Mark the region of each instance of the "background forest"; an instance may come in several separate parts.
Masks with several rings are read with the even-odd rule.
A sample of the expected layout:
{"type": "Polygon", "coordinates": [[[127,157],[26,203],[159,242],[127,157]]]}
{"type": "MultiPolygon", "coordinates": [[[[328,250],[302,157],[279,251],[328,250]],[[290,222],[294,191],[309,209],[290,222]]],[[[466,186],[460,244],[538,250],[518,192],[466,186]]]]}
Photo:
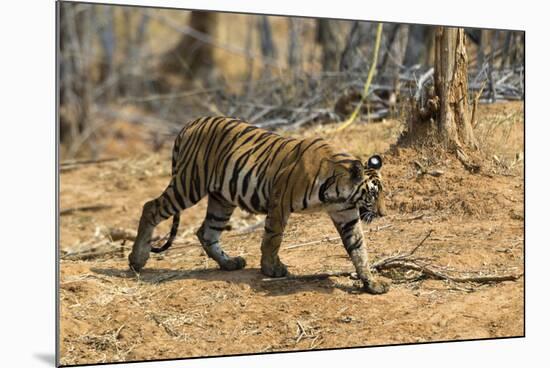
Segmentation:
{"type": "MultiPolygon", "coordinates": [[[[404,116],[411,98],[418,100],[424,97],[424,88],[433,83],[434,47],[435,26],[385,23],[383,27],[374,77],[367,95],[361,100],[375,46],[377,25],[369,22],[285,17],[67,3],[62,3],[60,10],[60,132],[63,160],[85,155],[94,157],[119,151],[132,152],[147,149],[159,150],[164,144],[171,145],[171,137],[188,121],[203,115],[226,115],[239,117],[261,127],[292,130],[304,126],[343,121],[362,101],[360,121],[371,122],[404,116]]],[[[480,103],[523,99],[523,32],[473,29],[465,29],[468,54],[469,89],[473,97],[483,86],[480,103]]]]}

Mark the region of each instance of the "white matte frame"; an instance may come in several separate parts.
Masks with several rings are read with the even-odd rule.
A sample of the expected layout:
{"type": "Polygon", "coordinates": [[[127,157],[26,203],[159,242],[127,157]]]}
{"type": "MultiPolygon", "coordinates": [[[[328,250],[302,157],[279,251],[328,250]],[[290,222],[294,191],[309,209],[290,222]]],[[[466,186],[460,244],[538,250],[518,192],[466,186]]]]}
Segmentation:
{"type": "MultiPolygon", "coordinates": [[[[199,367],[286,366],[304,366],[331,367],[345,364],[370,366],[375,365],[418,367],[471,367],[484,366],[517,367],[529,362],[548,361],[543,355],[547,346],[548,310],[546,272],[549,255],[546,233],[547,179],[548,114],[548,13],[542,2],[482,1],[462,0],[458,2],[396,0],[381,2],[339,0],[335,2],[279,0],[275,1],[217,0],[123,0],[119,2],[106,0],[101,2],[195,9],[370,20],[526,30],[526,283],[526,338],[372,348],[214,358],[131,364],[104,365],[116,367],[199,367]]],[[[2,3],[0,26],[2,53],[0,60],[2,103],[2,132],[1,137],[3,245],[1,323],[2,345],[1,364],[6,367],[30,367],[53,366],[55,323],[55,260],[54,256],[55,232],[55,92],[54,79],[55,5],[53,1],[36,0],[2,3]]]]}

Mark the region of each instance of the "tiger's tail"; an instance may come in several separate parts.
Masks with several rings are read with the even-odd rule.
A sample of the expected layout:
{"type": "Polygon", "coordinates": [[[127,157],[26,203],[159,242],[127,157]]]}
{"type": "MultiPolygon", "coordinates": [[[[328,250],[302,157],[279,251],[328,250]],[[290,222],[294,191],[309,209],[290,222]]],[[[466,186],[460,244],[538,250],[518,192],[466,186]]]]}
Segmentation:
{"type": "Polygon", "coordinates": [[[155,253],[159,253],[163,252],[169,248],[171,247],[172,243],[176,236],[179,224],[180,218],[180,214],[178,211],[173,217],[173,221],[169,236],[165,244],[160,247],[157,248],[153,247],[151,248],[151,252],[155,253]]]}
{"type": "MultiPolygon", "coordinates": [[[[180,212],[176,212],[173,217],[173,221],[170,232],[169,236],[165,244],[160,247],[156,248],[151,246],[151,252],[156,253],[160,253],[165,251],[170,248],[177,234],[179,224],[180,220],[180,212]]],[[[177,159],[180,148],[181,140],[181,132],[177,137],[175,141],[173,150],[172,155],[172,175],[174,176],[176,173],[177,163],[177,159]]]]}

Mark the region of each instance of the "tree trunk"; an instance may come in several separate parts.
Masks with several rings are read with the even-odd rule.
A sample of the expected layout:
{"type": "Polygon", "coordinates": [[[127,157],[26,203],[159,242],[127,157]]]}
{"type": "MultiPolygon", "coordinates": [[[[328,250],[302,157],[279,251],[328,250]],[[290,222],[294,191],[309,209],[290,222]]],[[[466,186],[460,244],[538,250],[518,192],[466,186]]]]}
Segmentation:
{"type": "Polygon", "coordinates": [[[271,69],[267,62],[273,60],[277,55],[277,51],[273,39],[271,27],[271,24],[267,16],[261,16],[258,20],[258,26],[260,37],[260,47],[263,59],[264,59],[264,71],[263,69],[264,76],[269,77],[271,73],[271,69]]]}
{"type": "Polygon", "coordinates": [[[299,71],[301,66],[301,48],[300,41],[302,29],[302,23],[301,19],[292,17],[288,19],[289,27],[288,42],[288,64],[289,68],[293,71],[299,71]]]}
{"type": "Polygon", "coordinates": [[[473,132],[469,110],[468,95],[468,62],[465,41],[465,34],[463,28],[437,27],[435,38],[435,56],[434,75],[435,93],[438,97],[440,107],[437,122],[438,131],[445,143],[455,147],[478,148],[473,132]]]}
{"type": "Polygon", "coordinates": [[[434,87],[428,89],[426,101],[418,100],[414,101],[410,117],[407,138],[408,142],[417,141],[439,144],[455,153],[457,157],[469,171],[476,172],[480,170],[480,165],[468,157],[467,151],[477,150],[477,143],[473,132],[472,123],[475,119],[476,100],[470,113],[468,98],[468,61],[465,42],[465,34],[463,28],[450,28],[437,26],[435,31],[434,54],[434,87]]]}
{"type": "Polygon", "coordinates": [[[360,46],[365,43],[368,37],[371,24],[366,22],[355,21],[349,33],[344,49],[340,58],[339,69],[342,71],[361,72],[365,63],[364,59],[364,55],[360,49],[360,46]]]}
{"type": "MultiPolygon", "coordinates": [[[[205,77],[211,72],[214,64],[212,47],[189,34],[184,34],[173,48],[164,55],[160,64],[161,70],[166,73],[180,74],[183,73],[191,79],[205,77]]],[[[189,24],[189,28],[208,36],[212,36],[214,32],[216,21],[216,13],[212,12],[196,11],[192,11],[190,15],[189,24]]]]}
{"type": "Polygon", "coordinates": [[[339,41],[336,28],[337,24],[336,21],[325,19],[319,19],[317,22],[317,30],[316,41],[322,46],[322,69],[325,71],[336,71],[338,67],[340,53],[342,48],[339,41]]]}
{"type": "Polygon", "coordinates": [[[385,71],[388,64],[389,57],[391,52],[399,30],[401,25],[399,24],[391,24],[388,31],[386,31],[386,39],[385,46],[383,49],[383,56],[381,57],[381,61],[379,69],[379,74],[383,75],[385,71]]]}

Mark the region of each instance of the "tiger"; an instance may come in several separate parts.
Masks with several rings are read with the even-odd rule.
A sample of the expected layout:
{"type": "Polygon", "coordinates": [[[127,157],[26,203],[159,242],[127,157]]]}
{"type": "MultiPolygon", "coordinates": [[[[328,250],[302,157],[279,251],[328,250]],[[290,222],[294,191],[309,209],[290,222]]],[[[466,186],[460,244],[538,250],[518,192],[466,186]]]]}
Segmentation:
{"type": "Polygon", "coordinates": [[[222,270],[239,270],[246,266],[244,257],[227,255],[220,243],[220,234],[227,228],[231,215],[237,207],[254,214],[265,214],[264,234],[261,243],[261,273],[272,278],[286,277],[289,271],[278,255],[287,222],[291,213],[323,211],[327,212],[338,232],[365,291],[374,294],[382,294],[389,290],[390,283],[371,274],[361,223],[370,223],[374,218],[385,215],[384,188],[381,175],[382,157],[373,154],[365,164],[350,154],[338,151],[322,138],[299,139],[285,136],[252,125],[240,119],[221,116],[199,118],[185,125],[176,137],[172,151],[171,180],[161,195],[143,205],[136,238],[128,258],[130,268],[138,274],[145,265],[151,253],[159,253],[168,249],[176,236],[182,211],[193,206],[204,197],[208,195],[206,216],[196,234],[207,256],[215,260],[222,270]],[[157,248],[151,245],[152,232],[157,225],[172,216],[173,222],[166,244],[157,248]]]}

